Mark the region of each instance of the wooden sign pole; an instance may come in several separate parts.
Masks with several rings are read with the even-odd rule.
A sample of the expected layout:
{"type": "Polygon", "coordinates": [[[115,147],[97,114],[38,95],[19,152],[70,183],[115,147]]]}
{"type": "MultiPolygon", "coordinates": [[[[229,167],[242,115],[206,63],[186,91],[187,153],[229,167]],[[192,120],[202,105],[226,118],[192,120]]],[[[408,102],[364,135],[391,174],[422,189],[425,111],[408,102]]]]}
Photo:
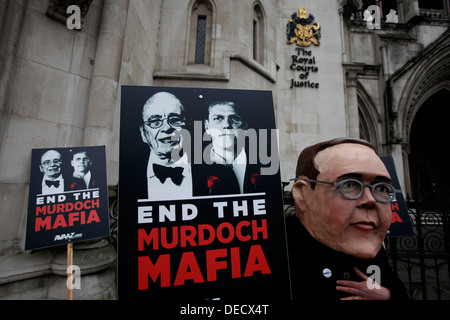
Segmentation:
{"type": "Polygon", "coordinates": [[[70,283],[71,284],[72,280],[73,271],[71,267],[73,264],[73,243],[68,243],[67,246],[67,300],[73,300],[73,291],[72,286],[68,284],[70,283]],[[69,272],[70,269],[71,272],[69,272]]]}

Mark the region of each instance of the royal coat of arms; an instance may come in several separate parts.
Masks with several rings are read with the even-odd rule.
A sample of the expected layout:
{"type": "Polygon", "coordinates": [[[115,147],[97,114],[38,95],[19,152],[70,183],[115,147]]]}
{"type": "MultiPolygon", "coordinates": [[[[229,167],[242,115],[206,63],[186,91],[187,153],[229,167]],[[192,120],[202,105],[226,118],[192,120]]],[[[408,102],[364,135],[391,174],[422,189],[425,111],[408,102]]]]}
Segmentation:
{"type": "Polygon", "coordinates": [[[297,45],[306,47],[312,44],[319,46],[320,44],[319,40],[321,36],[320,24],[316,22],[314,16],[311,14],[308,15],[307,11],[301,7],[299,9],[299,13],[293,13],[287,25],[287,44],[297,43],[297,45]]]}

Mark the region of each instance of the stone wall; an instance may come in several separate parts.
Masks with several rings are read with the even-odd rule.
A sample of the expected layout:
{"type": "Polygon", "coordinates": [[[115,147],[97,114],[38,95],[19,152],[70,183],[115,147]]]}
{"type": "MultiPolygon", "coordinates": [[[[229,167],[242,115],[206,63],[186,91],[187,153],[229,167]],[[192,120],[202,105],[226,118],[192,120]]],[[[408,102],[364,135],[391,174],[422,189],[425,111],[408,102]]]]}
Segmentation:
{"type": "Polygon", "coordinates": [[[44,0],[36,1],[3,1],[1,6],[5,8],[1,36],[2,47],[0,103],[0,142],[0,188],[1,192],[0,219],[3,223],[0,228],[0,250],[13,245],[20,245],[23,237],[30,169],[31,149],[36,148],[75,146],[82,144],[93,69],[95,61],[97,42],[102,6],[102,2],[94,1],[89,11],[85,28],[80,32],[71,31],[62,23],[46,16],[48,1],[44,0]]]}
{"type": "MultiPolygon", "coordinates": [[[[31,152],[33,148],[77,146],[90,143],[84,138],[92,92],[92,85],[99,69],[98,41],[101,30],[104,7],[102,1],[93,1],[86,16],[86,22],[82,31],[69,30],[65,24],[46,15],[49,0],[31,1],[27,0],[11,1],[2,0],[0,4],[1,26],[0,118],[0,235],[0,299],[64,299],[66,295],[66,253],[64,248],[45,249],[29,252],[22,251],[26,218],[31,152]]],[[[115,249],[107,240],[75,245],[74,263],[80,266],[83,273],[82,282],[83,291],[74,294],[75,298],[115,298],[115,272],[112,268],[116,259],[115,249]]],[[[120,66],[121,57],[117,62],[120,66]]]]}
{"type": "Polygon", "coordinates": [[[317,141],[346,135],[349,130],[346,117],[344,76],[341,44],[342,22],[339,15],[339,3],[335,1],[324,2],[310,1],[302,4],[321,26],[322,36],[319,46],[312,46],[307,48],[315,58],[319,71],[308,78],[320,84],[320,89],[304,88],[291,88],[292,79],[299,81],[299,73],[291,69],[292,55],[296,55],[296,44],[286,44],[286,27],[292,14],[298,12],[299,3],[293,0],[280,2],[271,0],[260,1],[264,10],[265,27],[264,58],[263,64],[256,62],[252,55],[253,0],[224,2],[215,0],[213,8],[217,13],[214,18],[213,55],[211,66],[188,65],[186,58],[188,43],[185,29],[189,22],[190,5],[193,1],[186,3],[173,0],[164,2],[161,23],[154,85],[183,86],[265,90],[269,90],[273,92],[277,123],[279,130],[279,145],[282,180],[286,181],[294,175],[296,161],[299,153],[306,146],[317,141]]]}
{"type": "MultiPolygon", "coordinates": [[[[282,181],[288,181],[293,176],[299,152],[308,145],[334,137],[367,135],[377,146],[381,154],[394,156],[401,184],[408,180],[407,157],[408,130],[421,101],[435,90],[448,87],[448,47],[448,18],[418,17],[420,11],[416,0],[402,0],[399,25],[383,25],[382,30],[369,30],[364,24],[345,16],[343,6],[351,1],[242,0],[238,1],[204,0],[212,19],[209,63],[200,65],[190,63],[192,13],[197,1],[161,0],[96,0],[91,2],[82,31],[69,30],[65,24],[46,15],[50,0],[0,0],[0,287],[0,298],[64,298],[63,254],[58,248],[22,253],[27,209],[31,149],[88,145],[106,145],[107,157],[108,185],[118,185],[120,109],[120,85],[148,85],[263,90],[272,91],[279,134],[279,147],[282,181]],[[287,44],[286,27],[292,15],[298,12],[300,4],[321,26],[320,44],[302,48],[294,44],[287,44]],[[264,34],[259,47],[261,58],[253,59],[253,22],[255,6],[261,14],[264,34]],[[314,59],[305,64],[318,69],[306,75],[304,71],[294,70],[293,63],[300,59],[314,59]],[[319,84],[318,88],[292,87],[293,81],[300,83],[303,79],[319,84]]],[[[98,259],[97,267],[83,266],[87,271],[83,286],[87,288],[96,281],[106,283],[97,290],[75,293],[75,298],[113,298],[115,249],[109,244],[103,241],[86,247],[75,247],[75,258],[82,264],[98,259]]]]}
{"type": "MultiPolygon", "coordinates": [[[[31,253],[24,253],[19,248],[4,250],[0,256],[0,299],[23,300],[63,300],[67,298],[67,253],[64,247],[58,247],[53,249],[41,250],[31,253]]],[[[105,240],[74,244],[73,262],[81,269],[80,289],[73,289],[73,298],[78,300],[117,299],[116,282],[116,270],[115,266],[116,256],[115,248],[105,240]]]]}

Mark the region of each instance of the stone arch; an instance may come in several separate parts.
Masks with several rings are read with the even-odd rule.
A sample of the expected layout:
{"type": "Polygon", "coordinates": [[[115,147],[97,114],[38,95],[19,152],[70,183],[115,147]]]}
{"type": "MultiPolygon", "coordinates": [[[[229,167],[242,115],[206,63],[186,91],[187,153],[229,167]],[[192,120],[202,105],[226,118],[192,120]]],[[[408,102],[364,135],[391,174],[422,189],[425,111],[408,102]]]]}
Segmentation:
{"type": "Polygon", "coordinates": [[[380,128],[381,118],[375,104],[370,96],[360,83],[358,81],[357,86],[357,100],[358,106],[359,120],[360,138],[365,139],[371,142],[376,148],[380,153],[382,145],[382,133],[380,128]]]}
{"type": "Polygon", "coordinates": [[[405,133],[406,141],[410,141],[410,135],[412,126],[417,113],[424,103],[434,95],[440,91],[444,90],[445,91],[450,91],[450,68],[448,68],[448,72],[446,76],[449,79],[445,79],[445,74],[443,77],[439,77],[439,79],[435,79],[433,86],[427,86],[417,95],[417,99],[415,99],[415,103],[410,105],[410,107],[406,116],[404,127],[406,131],[405,133]]]}
{"type": "Polygon", "coordinates": [[[423,54],[409,63],[406,67],[412,70],[405,73],[397,79],[406,82],[398,103],[398,108],[394,108],[394,113],[398,113],[398,132],[405,143],[408,143],[412,123],[416,114],[423,103],[432,95],[442,89],[449,88],[450,84],[450,32],[447,32],[445,41],[440,45],[437,44],[424,50],[423,54]]]}
{"type": "Polygon", "coordinates": [[[426,48],[417,56],[406,63],[403,67],[393,74],[390,80],[391,88],[390,106],[388,106],[388,112],[390,120],[388,131],[389,129],[388,143],[398,144],[402,145],[406,192],[410,194],[414,191],[414,183],[411,179],[411,170],[409,160],[409,154],[412,152],[410,142],[413,122],[424,103],[438,92],[450,90],[450,31],[447,31],[433,43],[426,48]]]}
{"type": "Polygon", "coordinates": [[[448,142],[450,139],[450,133],[447,128],[450,115],[450,108],[448,107],[450,99],[450,89],[444,87],[441,89],[433,92],[420,106],[414,117],[410,130],[408,143],[410,151],[408,157],[411,185],[411,195],[414,199],[424,201],[445,201],[450,195],[450,169],[448,166],[448,142]]]}

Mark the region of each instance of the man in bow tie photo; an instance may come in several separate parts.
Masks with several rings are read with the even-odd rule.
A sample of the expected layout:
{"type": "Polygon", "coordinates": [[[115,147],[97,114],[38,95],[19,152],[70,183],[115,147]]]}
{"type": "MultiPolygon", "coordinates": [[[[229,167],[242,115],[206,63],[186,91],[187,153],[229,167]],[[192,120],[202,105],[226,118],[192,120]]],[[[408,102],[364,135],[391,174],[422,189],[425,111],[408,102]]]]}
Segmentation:
{"type": "Polygon", "coordinates": [[[62,156],[58,151],[54,150],[49,150],[42,155],[39,167],[41,172],[44,174],[42,181],[41,187],[41,194],[54,194],[63,193],[65,190],[65,182],[64,178],[62,174],[62,156]]]}
{"type": "Polygon", "coordinates": [[[187,198],[192,197],[192,177],[191,166],[188,162],[187,154],[185,153],[177,160],[172,159],[172,150],[177,149],[182,150],[182,135],[178,133],[186,127],[186,115],[184,106],[176,96],[167,92],[158,92],[148,99],[143,107],[142,114],[143,123],[140,127],[140,131],[143,142],[149,145],[150,151],[147,168],[147,188],[149,200],[170,200],[187,198]],[[178,135],[177,139],[171,138],[178,135]]]}

